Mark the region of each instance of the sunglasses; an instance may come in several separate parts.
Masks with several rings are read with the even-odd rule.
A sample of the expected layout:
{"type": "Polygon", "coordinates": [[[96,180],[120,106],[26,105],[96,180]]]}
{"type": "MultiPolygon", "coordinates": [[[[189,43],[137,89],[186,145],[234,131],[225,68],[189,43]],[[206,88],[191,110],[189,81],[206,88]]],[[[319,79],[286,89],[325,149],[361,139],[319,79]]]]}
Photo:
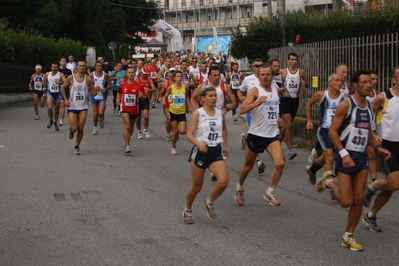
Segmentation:
{"type": "Polygon", "coordinates": [[[264,65],[261,64],[259,65],[253,65],[253,67],[257,67],[258,68],[264,65]]]}

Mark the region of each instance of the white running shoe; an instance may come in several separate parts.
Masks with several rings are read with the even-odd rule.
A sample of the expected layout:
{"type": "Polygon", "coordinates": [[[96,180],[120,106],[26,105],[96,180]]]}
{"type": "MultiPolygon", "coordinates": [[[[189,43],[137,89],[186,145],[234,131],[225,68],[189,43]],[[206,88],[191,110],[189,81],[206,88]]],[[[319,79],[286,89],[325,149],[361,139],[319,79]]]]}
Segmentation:
{"type": "Polygon", "coordinates": [[[63,126],[63,120],[61,118],[59,121],[59,126],[63,126]]]}
{"type": "Polygon", "coordinates": [[[145,138],[147,139],[151,138],[151,135],[147,132],[149,131],[145,130],[144,133],[145,138]]]}
{"type": "Polygon", "coordinates": [[[36,115],[35,120],[39,120],[40,118],[40,116],[38,115],[36,115]]]}
{"type": "Polygon", "coordinates": [[[317,152],[315,149],[316,148],[313,148],[308,158],[308,162],[311,166],[313,164],[318,157],[317,152]]]}
{"type": "Polygon", "coordinates": [[[96,135],[97,133],[97,127],[94,127],[92,133],[92,135],[96,135]]]}
{"type": "Polygon", "coordinates": [[[140,131],[138,131],[138,139],[143,139],[142,132],[140,131]]]}
{"type": "Polygon", "coordinates": [[[173,148],[172,146],[171,153],[173,155],[177,155],[177,153],[176,148],[173,148]]]}
{"type": "Polygon", "coordinates": [[[131,153],[130,146],[126,146],[125,149],[125,153],[131,153]]]}

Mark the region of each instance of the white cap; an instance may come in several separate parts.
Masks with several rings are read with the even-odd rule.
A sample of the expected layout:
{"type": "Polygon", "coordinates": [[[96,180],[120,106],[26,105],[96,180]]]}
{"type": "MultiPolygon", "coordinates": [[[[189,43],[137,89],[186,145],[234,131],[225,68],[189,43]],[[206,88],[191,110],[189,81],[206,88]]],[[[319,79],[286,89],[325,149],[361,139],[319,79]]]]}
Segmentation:
{"type": "Polygon", "coordinates": [[[171,68],[170,67],[169,72],[173,71],[177,71],[176,70],[175,68],[171,68]]]}
{"type": "Polygon", "coordinates": [[[42,66],[39,64],[38,63],[35,67],[35,70],[37,68],[42,69],[42,66]]]}

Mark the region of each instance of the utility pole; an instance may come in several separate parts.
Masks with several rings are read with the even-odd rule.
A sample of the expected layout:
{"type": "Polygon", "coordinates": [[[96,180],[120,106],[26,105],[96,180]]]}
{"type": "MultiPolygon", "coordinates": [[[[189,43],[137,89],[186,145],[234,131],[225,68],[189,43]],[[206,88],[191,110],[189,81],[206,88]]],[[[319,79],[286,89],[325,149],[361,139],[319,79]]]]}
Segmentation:
{"type": "Polygon", "coordinates": [[[282,33],[283,46],[286,46],[285,31],[286,27],[285,10],[285,0],[277,0],[277,13],[281,23],[282,33]]]}
{"type": "Polygon", "coordinates": [[[271,20],[272,18],[272,0],[267,0],[268,15],[268,19],[271,20]]]}

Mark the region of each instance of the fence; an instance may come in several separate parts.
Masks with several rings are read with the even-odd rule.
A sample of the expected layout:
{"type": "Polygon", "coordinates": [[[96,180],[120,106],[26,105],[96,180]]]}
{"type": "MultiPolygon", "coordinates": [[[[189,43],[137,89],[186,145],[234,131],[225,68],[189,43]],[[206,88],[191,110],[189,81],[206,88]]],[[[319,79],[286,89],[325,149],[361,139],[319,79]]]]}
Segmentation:
{"type": "Polygon", "coordinates": [[[35,73],[34,65],[29,66],[29,65],[12,64],[0,63],[0,93],[13,93],[28,92],[28,85],[31,75],[35,73]]]}
{"type": "MultiPolygon", "coordinates": [[[[302,116],[306,116],[306,103],[317,90],[325,90],[327,87],[327,80],[329,75],[335,72],[336,66],[342,63],[347,63],[349,72],[348,79],[350,79],[350,75],[357,70],[362,69],[370,69],[374,70],[378,73],[379,77],[377,89],[383,91],[391,86],[390,75],[392,68],[399,64],[398,58],[399,42],[398,33],[383,35],[353,38],[313,43],[278,48],[269,50],[269,58],[276,58],[280,59],[282,68],[287,67],[287,57],[290,52],[294,52],[298,54],[298,66],[306,71],[307,77],[311,85],[309,89],[303,89],[302,92],[298,114],[302,116]],[[315,84],[312,84],[312,77],[318,77],[318,86],[314,88],[315,84]]],[[[313,106],[312,114],[313,118],[319,118],[319,110],[318,106],[313,106]]]]}

